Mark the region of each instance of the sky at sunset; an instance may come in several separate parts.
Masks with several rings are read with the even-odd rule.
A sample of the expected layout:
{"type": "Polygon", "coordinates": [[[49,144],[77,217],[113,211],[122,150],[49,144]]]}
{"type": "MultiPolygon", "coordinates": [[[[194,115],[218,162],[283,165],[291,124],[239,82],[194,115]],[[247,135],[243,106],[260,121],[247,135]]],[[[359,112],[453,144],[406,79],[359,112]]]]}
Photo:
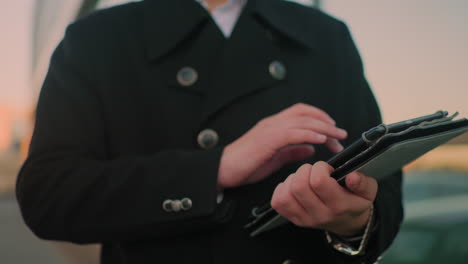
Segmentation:
{"type": "MultiPolygon", "coordinates": [[[[30,60],[31,52],[30,44],[31,40],[32,6],[33,0],[16,0],[3,3],[0,9],[0,32],[2,36],[0,43],[0,151],[9,146],[12,137],[13,127],[17,125],[28,118],[33,100],[29,86],[30,76],[30,60]]],[[[24,125],[19,126],[24,127],[24,125]]]]}
{"type": "Polygon", "coordinates": [[[324,8],[332,14],[344,20],[349,25],[363,57],[368,78],[379,100],[386,122],[395,121],[409,117],[431,113],[439,109],[454,111],[459,111],[463,116],[468,117],[468,0],[398,0],[386,1],[364,0],[353,1],[335,0],[325,0],[324,8]]]}
{"type": "Polygon", "coordinates": [[[30,71],[31,39],[32,9],[33,0],[16,0],[3,3],[0,9],[0,30],[2,37],[0,44],[0,105],[9,105],[17,107],[24,107],[31,103],[28,86],[30,71]]]}
{"type": "MultiPolygon", "coordinates": [[[[468,116],[468,0],[400,0],[386,1],[364,0],[355,1],[325,0],[324,7],[330,13],[346,21],[351,29],[364,61],[368,78],[380,103],[386,123],[431,113],[439,109],[452,111],[459,110],[463,116],[468,116]]],[[[33,107],[35,100],[31,80],[31,48],[33,0],[17,0],[4,2],[0,11],[0,31],[2,35],[0,47],[0,150],[6,146],[14,120],[26,118],[33,107]]]]}

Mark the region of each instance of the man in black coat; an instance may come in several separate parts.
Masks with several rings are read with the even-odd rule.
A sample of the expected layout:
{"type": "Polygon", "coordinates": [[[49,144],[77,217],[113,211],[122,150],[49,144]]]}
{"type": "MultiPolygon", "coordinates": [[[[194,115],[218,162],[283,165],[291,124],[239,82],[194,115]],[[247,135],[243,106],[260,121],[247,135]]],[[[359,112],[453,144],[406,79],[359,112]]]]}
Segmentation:
{"type": "Polygon", "coordinates": [[[345,145],[359,137],[361,132],[381,122],[378,107],[365,79],[360,58],[349,32],[343,23],[316,10],[282,0],[248,0],[230,37],[225,38],[208,11],[213,9],[211,5],[202,6],[194,0],[148,0],[100,11],[71,25],[54,54],[38,103],[36,124],[29,155],[18,177],[17,196],[26,223],[40,238],[81,243],[103,243],[102,262],[107,263],[364,263],[372,263],[393,241],[402,218],[401,193],[401,172],[377,183],[373,178],[357,173],[347,175],[347,191],[329,177],[332,170],[324,161],[342,149],[338,140],[344,140],[345,145]],[[253,238],[243,227],[248,221],[253,208],[267,201],[291,223],[253,238]],[[349,256],[339,246],[359,249],[357,256],[349,256]]]}

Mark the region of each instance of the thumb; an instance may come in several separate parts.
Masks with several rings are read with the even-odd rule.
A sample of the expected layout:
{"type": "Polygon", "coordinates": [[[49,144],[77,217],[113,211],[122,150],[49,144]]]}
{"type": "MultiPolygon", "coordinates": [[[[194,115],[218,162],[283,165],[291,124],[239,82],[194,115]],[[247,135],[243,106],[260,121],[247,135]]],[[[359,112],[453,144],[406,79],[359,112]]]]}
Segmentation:
{"type": "Polygon", "coordinates": [[[370,201],[374,201],[377,193],[378,185],[377,181],[373,178],[365,175],[359,172],[354,172],[346,175],[346,185],[350,191],[359,196],[365,199],[370,201]]]}

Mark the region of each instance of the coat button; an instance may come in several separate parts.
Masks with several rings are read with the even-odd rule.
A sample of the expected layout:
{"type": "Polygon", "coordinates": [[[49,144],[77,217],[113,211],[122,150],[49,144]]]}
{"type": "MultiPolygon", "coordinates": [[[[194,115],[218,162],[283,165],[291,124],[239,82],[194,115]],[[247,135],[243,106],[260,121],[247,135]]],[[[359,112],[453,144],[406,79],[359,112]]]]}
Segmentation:
{"type": "Polygon", "coordinates": [[[181,201],[181,206],[182,210],[186,211],[191,209],[192,207],[192,200],[188,198],[183,198],[181,201]]]}
{"type": "Polygon", "coordinates": [[[286,69],[283,63],[282,63],[278,61],[274,61],[270,63],[269,67],[269,71],[272,77],[278,80],[282,80],[285,79],[286,75],[286,69]]]}
{"type": "Polygon", "coordinates": [[[172,204],[173,201],[171,200],[165,200],[162,205],[162,206],[164,210],[164,211],[168,212],[172,212],[173,211],[172,204]]]}
{"type": "Polygon", "coordinates": [[[179,84],[183,86],[190,86],[194,84],[197,80],[198,78],[198,74],[196,70],[194,68],[190,67],[183,67],[183,68],[179,70],[176,77],[179,84]]]}
{"type": "Polygon", "coordinates": [[[174,202],[173,200],[171,204],[172,208],[172,211],[175,212],[179,212],[182,208],[182,204],[180,200],[174,200],[174,202]]]}
{"type": "Polygon", "coordinates": [[[206,129],[202,131],[198,134],[197,141],[200,147],[201,147],[204,149],[209,149],[214,147],[217,145],[219,138],[217,132],[211,129],[206,129]]]}

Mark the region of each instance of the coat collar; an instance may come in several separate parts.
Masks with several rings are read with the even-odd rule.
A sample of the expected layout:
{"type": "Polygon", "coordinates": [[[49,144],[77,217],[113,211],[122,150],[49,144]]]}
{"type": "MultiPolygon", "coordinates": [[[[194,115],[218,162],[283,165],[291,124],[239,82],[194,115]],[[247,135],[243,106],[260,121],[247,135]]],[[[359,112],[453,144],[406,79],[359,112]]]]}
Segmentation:
{"type": "MultiPolygon", "coordinates": [[[[209,13],[198,3],[194,0],[145,0],[144,5],[144,12],[145,34],[147,46],[147,56],[149,60],[154,60],[160,58],[169,52],[192,33],[203,22],[211,18],[209,13]]],[[[244,11],[250,11],[264,20],[273,29],[308,48],[314,48],[314,44],[315,40],[314,35],[310,33],[310,28],[305,24],[303,19],[295,13],[289,13],[290,8],[285,5],[292,5],[282,0],[249,0],[244,11]]]]}
{"type": "Polygon", "coordinates": [[[311,13],[307,12],[292,12],[292,5],[299,5],[285,0],[249,0],[253,2],[253,11],[266,21],[268,25],[290,39],[299,43],[308,48],[313,49],[315,48],[315,38],[314,34],[311,34],[310,24],[304,23],[310,19],[311,13]]]}
{"type": "Polygon", "coordinates": [[[209,19],[209,14],[200,4],[193,0],[145,0],[144,5],[144,27],[147,46],[147,55],[148,59],[153,60],[160,58],[170,51],[186,38],[203,22],[209,19]]]}

